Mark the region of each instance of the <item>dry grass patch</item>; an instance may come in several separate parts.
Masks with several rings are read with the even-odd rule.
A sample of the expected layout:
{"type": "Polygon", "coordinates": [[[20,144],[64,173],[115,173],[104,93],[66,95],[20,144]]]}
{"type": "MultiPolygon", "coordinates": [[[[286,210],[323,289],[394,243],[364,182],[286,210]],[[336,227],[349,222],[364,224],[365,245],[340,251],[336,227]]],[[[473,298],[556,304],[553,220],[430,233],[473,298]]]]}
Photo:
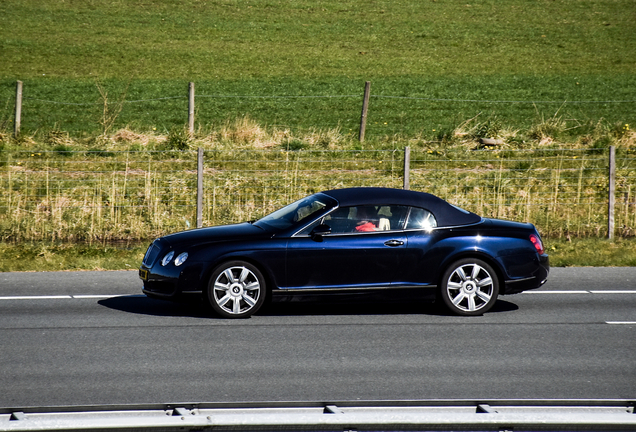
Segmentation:
{"type": "Polygon", "coordinates": [[[117,143],[124,144],[141,144],[142,146],[146,146],[152,141],[158,142],[162,142],[166,140],[166,136],[160,136],[138,133],[126,128],[118,130],[114,135],[113,134],[111,139],[117,143]]]}
{"type": "Polygon", "coordinates": [[[257,148],[267,148],[272,147],[278,144],[267,132],[260,124],[246,116],[227,123],[221,127],[218,133],[218,137],[222,140],[229,143],[243,147],[257,148]]]}

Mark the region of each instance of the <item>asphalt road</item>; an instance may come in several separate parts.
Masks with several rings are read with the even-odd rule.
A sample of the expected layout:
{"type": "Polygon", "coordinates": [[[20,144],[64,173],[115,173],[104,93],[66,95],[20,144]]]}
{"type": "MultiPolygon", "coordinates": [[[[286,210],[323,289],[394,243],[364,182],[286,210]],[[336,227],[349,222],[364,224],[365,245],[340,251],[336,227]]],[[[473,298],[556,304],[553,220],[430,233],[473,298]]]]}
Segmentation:
{"type": "Polygon", "coordinates": [[[400,399],[473,399],[636,398],[636,268],[554,268],[546,285],[538,291],[501,298],[494,310],[481,317],[458,317],[446,315],[428,302],[389,303],[386,299],[345,304],[295,303],[277,304],[249,320],[218,320],[201,302],[175,304],[146,298],[140,293],[141,283],[134,272],[0,273],[0,407],[188,402],[389,400],[400,399]]]}

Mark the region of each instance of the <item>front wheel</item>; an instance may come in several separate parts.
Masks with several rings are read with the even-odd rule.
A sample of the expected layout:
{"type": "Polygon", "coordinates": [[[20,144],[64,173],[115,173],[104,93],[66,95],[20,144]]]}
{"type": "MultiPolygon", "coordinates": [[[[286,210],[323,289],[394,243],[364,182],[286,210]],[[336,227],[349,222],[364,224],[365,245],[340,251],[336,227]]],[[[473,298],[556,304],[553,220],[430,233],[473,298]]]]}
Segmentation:
{"type": "Polygon", "coordinates": [[[208,288],[208,299],[213,309],[220,315],[227,318],[246,318],[257,312],[264,302],[266,290],[265,280],[261,273],[256,267],[249,263],[241,261],[234,261],[225,263],[216,268],[212,274],[208,288]]]}
{"type": "Polygon", "coordinates": [[[482,314],[490,310],[496,301],[499,291],[499,282],[496,274],[492,267],[483,261],[475,258],[468,258],[455,262],[447,269],[442,278],[440,293],[445,304],[454,314],[471,316],[482,314]]]}

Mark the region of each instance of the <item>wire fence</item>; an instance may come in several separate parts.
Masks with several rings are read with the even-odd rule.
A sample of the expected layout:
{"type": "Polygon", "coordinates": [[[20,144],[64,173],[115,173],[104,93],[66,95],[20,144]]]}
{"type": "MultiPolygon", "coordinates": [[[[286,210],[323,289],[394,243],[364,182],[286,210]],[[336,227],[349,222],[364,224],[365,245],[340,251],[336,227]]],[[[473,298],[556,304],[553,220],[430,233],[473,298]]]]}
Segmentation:
{"type": "MultiPolygon", "coordinates": [[[[189,96],[184,86],[181,96],[173,86],[157,89],[151,86],[144,88],[112,87],[108,98],[105,91],[101,96],[91,84],[70,89],[57,89],[26,82],[20,101],[14,91],[6,87],[0,88],[0,129],[9,130],[16,119],[25,134],[57,129],[75,133],[99,133],[108,124],[116,128],[131,127],[145,130],[155,126],[166,131],[190,124],[189,96]],[[21,116],[15,116],[19,102],[21,116]]],[[[632,118],[636,101],[629,92],[614,99],[600,95],[598,99],[529,97],[525,99],[505,97],[516,94],[502,94],[500,98],[440,97],[418,92],[403,95],[392,93],[395,89],[384,89],[379,86],[370,92],[369,122],[366,127],[368,137],[399,134],[436,136],[440,131],[440,127],[452,127],[449,122],[459,123],[478,114],[483,119],[495,117],[503,123],[513,124],[517,127],[529,127],[533,121],[558,114],[575,126],[588,121],[627,122],[632,118]]],[[[196,103],[192,110],[197,127],[214,127],[228,120],[249,116],[269,127],[284,128],[300,132],[313,129],[336,129],[357,136],[361,123],[362,87],[357,95],[350,86],[338,89],[343,93],[329,92],[318,94],[236,94],[217,92],[207,83],[191,97],[196,103]]]]}
{"type": "MultiPolygon", "coordinates": [[[[442,151],[415,149],[411,151],[410,164],[405,165],[404,150],[309,150],[289,151],[268,149],[264,150],[210,150],[203,153],[203,189],[201,214],[204,226],[241,222],[255,219],[308,194],[334,188],[361,186],[403,187],[406,168],[409,175],[411,189],[429,192],[483,216],[533,222],[545,237],[603,237],[608,235],[608,149],[578,150],[562,149],[519,151],[487,150],[446,153],[442,151]]],[[[167,233],[195,227],[197,220],[197,151],[57,152],[20,152],[0,152],[0,232],[4,241],[25,241],[48,240],[81,241],[143,240],[167,233]]],[[[615,235],[625,237],[633,236],[636,223],[636,154],[620,150],[616,157],[616,178],[615,235]]]]}

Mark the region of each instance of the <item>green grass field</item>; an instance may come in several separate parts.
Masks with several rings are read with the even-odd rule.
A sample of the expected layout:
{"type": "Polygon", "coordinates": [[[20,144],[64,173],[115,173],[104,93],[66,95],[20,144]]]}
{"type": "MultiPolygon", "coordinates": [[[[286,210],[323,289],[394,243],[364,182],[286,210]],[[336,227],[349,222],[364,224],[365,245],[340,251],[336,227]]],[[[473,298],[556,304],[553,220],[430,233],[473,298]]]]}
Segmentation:
{"type": "Polygon", "coordinates": [[[379,79],[399,77],[534,76],[616,76],[634,73],[636,40],[633,0],[528,1],[514,0],[447,2],[413,0],[391,1],[325,0],[252,0],[187,0],[177,3],[165,0],[148,0],[142,3],[122,0],[4,0],[0,10],[3,47],[3,78],[34,78],[39,77],[84,79],[93,77],[114,78],[239,81],[253,79],[264,81],[289,77],[319,81],[331,78],[379,79]]]}
{"type": "Polygon", "coordinates": [[[58,128],[78,136],[99,134],[104,107],[95,80],[103,86],[111,103],[121,97],[126,100],[115,126],[168,131],[187,122],[187,82],[197,83],[197,127],[210,128],[246,114],[263,125],[282,125],[291,129],[334,128],[357,134],[364,80],[373,82],[368,137],[423,135],[430,139],[472,117],[495,118],[511,129],[525,128],[540,119],[559,115],[568,122],[570,136],[578,135],[582,124],[590,122],[635,123],[636,102],[636,6],[632,0],[527,1],[523,0],[444,2],[431,0],[379,1],[197,1],[112,1],[4,0],[0,5],[0,124],[10,131],[16,80],[24,81],[23,131],[33,133],[58,128]],[[265,96],[266,98],[235,98],[207,96],[265,96]],[[379,96],[411,97],[420,99],[392,99],[379,96]],[[334,99],[296,96],[340,96],[334,99]]]}

